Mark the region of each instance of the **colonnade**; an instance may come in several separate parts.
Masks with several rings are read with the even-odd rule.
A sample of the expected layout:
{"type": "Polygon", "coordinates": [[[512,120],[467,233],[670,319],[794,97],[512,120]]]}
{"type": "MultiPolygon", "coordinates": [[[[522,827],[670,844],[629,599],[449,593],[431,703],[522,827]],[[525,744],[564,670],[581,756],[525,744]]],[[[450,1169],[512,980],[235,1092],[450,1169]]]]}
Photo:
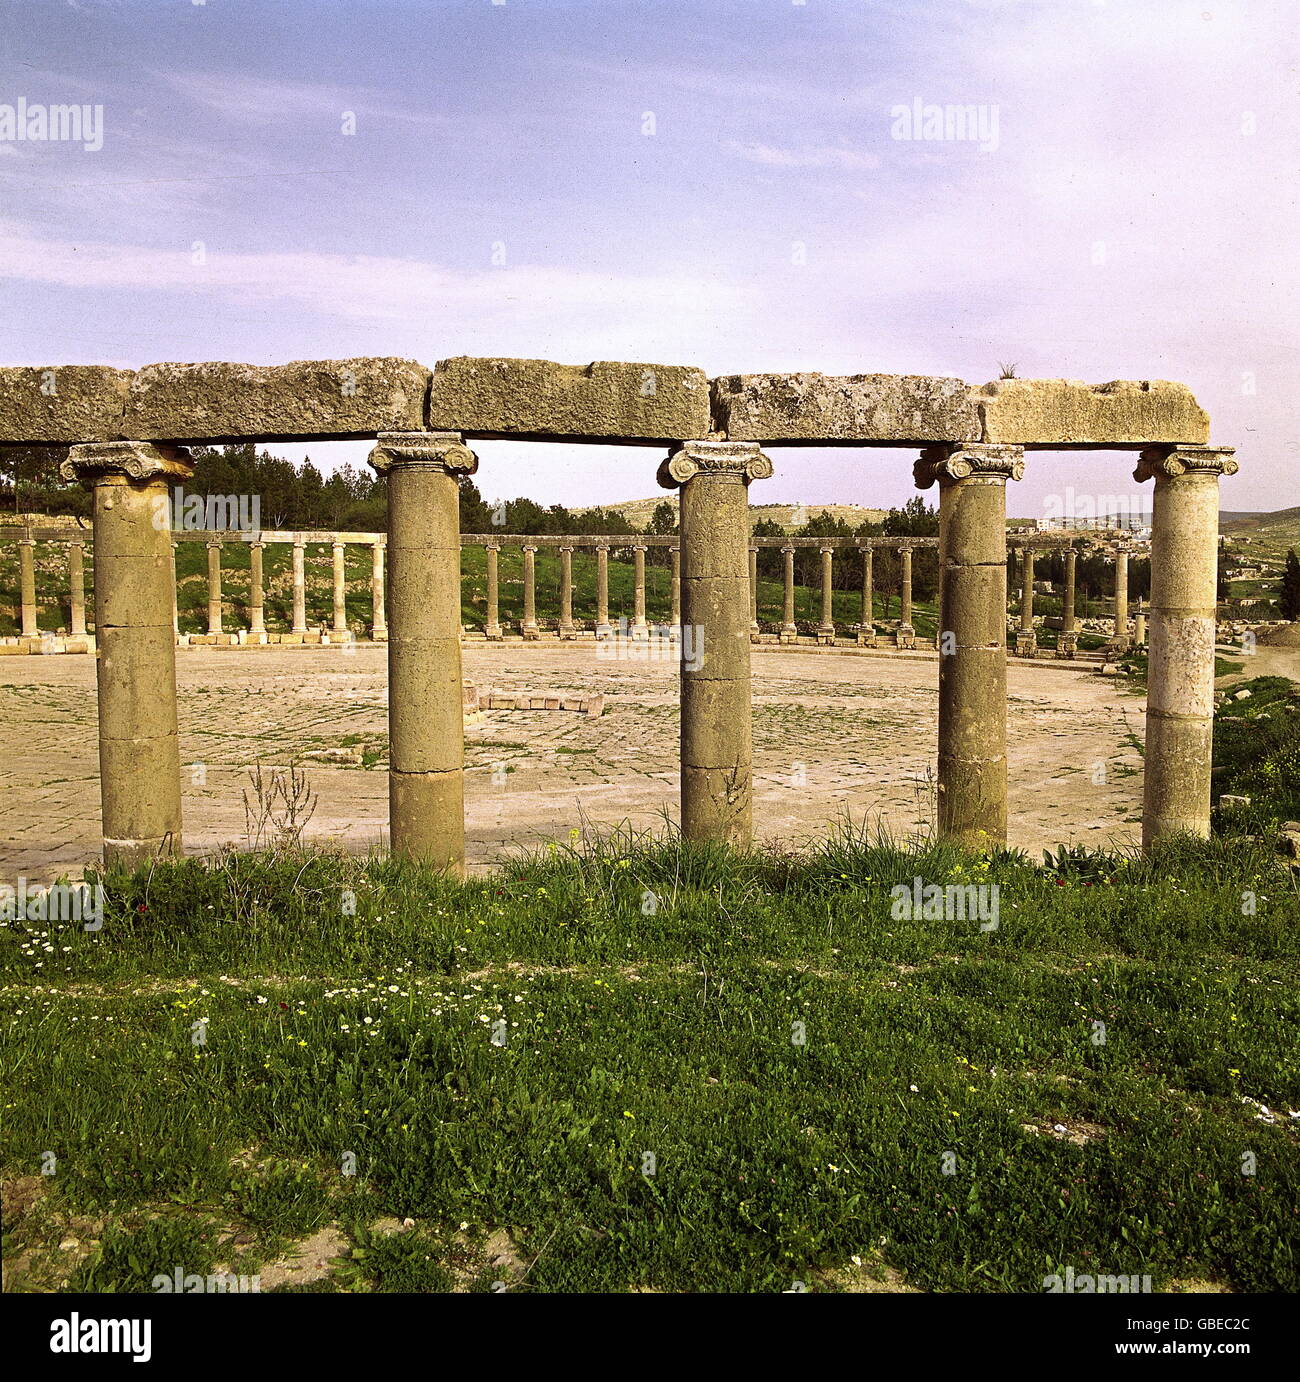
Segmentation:
{"type": "MultiPolygon", "coordinates": [[[[105,856],[111,863],[136,863],[181,849],[171,534],[152,520],[170,485],[193,475],[191,455],[178,445],[121,440],[74,445],[64,471],[93,487],[101,783],[105,856]]],[[[388,480],[387,558],[391,844],[395,853],[458,874],[464,858],[458,478],[478,465],[460,432],[378,432],[370,463],[388,480]]],[[[773,473],[759,442],[721,440],[714,435],[673,444],[658,474],[662,484],[680,489],[676,614],[693,632],[693,656],[681,665],[681,818],[686,838],[747,847],[752,839],[752,750],[750,720],[750,649],[756,621],[756,551],[748,514],[748,487],[773,473]]],[[[938,822],[941,835],[978,850],[1005,844],[1007,827],[1006,486],[1024,475],[1024,450],[1011,443],[945,441],[923,447],[914,471],[918,487],[939,486],[940,574],[938,822]]],[[[1175,833],[1208,834],[1217,543],[1217,481],[1237,468],[1230,448],[1164,444],[1142,449],[1136,478],[1155,480],[1143,836],[1146,846],[1175,833]]],[[[534,556],[543,540],[524,539],[523,636],[537,637],[534,556]]],[[[818,638],[834,636],[830,580],[836,542],[820,542],[823,599],[818,638]]],[[[650,539],[632,539],[636,573],[634,626],[645,626],[645,555],[650,539]]],[[[901,546],[900,637],[911,627],[910,568],[914,541],[901,546]]],[[[781,634],[793,631],[793,540],[779,540],[786,574],[781,634]]],[[[575,540],[558,542],[567,579],[560,620],[563,635],[573,633],[571,553],[575,540]]],[[[598,543],[598,623],[608,627],[608,552],[598,543]]],[[[488,628],[500,628],[493,543],[488,538],[488,628]]],[[[340,589],[343,543],[334,543],[334,630],[346,629],[340,589]]],[[[870,623],[872,568],[869,543],[863,567],[862,612],[870,623]]],[[[383,553],[376,553],[371,587],[383,610],[383,553]]],[[[294,624],[304,626],[300,581],[294,598],[294,624]]],[[[1032,604],[1032,565],[1024,587],[1032,604]]],[[[221,620],[218,601],[208,624],[221,620]]]]}

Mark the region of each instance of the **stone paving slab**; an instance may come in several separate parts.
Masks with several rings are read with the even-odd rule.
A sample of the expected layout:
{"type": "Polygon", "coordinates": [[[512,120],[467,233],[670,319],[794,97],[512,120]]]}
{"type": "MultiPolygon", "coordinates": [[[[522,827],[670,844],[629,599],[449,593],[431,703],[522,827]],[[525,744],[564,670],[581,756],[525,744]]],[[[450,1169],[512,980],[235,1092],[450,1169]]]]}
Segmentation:
{"type": "MultiPolygon", "coordinates": [[[[605,698],[601,717],[544,710],[490,710],[466,731],[467,852],[472,870],[488,867],[520,848],[536,848],[587,827],[656,829],[677,816],[678,699],[675,663],[597,660],[594,645],[517,648],[478,644],[466,647],[463,674],[487,694],[605,698]]],[[[754,658],[755,822],[760,840],[787,846],[824,834],[838,818],[878,821],[900,838],[929,825],[934,812],[930,771],[936,754],[936,666],[934,660],[769,650],[754,658]]],[[[386,654],[382,645],[359,644],[352,649],[260,650],[253,656],[199,648],[178,657],[186,846],[192,853],[246,841],[243,797],[253,765],[280,766],[313,750],[386,743],[386,654]]],[[[1104,678],[1010,665],[1011,843],[1036,851],[1060,843],[1135,844],[1140,834],[1142,703],[1104,678]]],[[[0,880],[19,875],[44,882],[95,859],[99,835],[93,658],[11,658],[0,665],[0,880]]],[[[382,846],[387,827],[386,768],[311,763],[306,768],[319,801],[306,837],[360,851],[382,846]]]]}

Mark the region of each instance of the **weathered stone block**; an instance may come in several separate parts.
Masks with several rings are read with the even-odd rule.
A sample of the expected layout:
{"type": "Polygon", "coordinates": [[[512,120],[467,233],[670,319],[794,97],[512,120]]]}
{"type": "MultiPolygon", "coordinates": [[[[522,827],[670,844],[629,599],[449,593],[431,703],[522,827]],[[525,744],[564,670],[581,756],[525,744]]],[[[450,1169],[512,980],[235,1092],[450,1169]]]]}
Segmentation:
{"type": "Polygon", "coordinates": [[[730,440],[797,443],[874,442],[904,444],[950,441],[973,441],[979,439],[979,417],[964,382],[956,378],[871,374],[837,377],[814,373],[728,375],[711,380],[714,427],[730,440]]]}
{"type": "Polygon", "coordinates": [[[106,367],[69,365],[57,367],[0,367],[0,444],[75,444],[122,439],[122,418],[133,372],[106,367]]]}
{"type": "Polygon", "coordinates": [[[599,361],[583,366],[563,365],[543,360],[457,357],[437,362],[430,391],[427,424],[430,429],[452,429],[471,436],[514,436],[596,441],[615,440],[662,443],[707,437],[710,427],[708,376],[692,367],[599,361]]]}
{"type": "Polygon", "coordinates": [[[127,398],[123,427],[132,439],[231,443],[245,438],[272,441],[363,438],[385,431],[422,431],[430,370],[414,361],[395,358],[358,358],[339,360],[298,361],[274,368],[222,362],[194,364],[164,363],[147,366],[134,375],[127,398]]]}
{"type": "Polygon", "coordinates": [[[970,389],[970,399],[979,410],[982,441],[1040,447],[1138,447],[1145,443],[1206,443],[1209,435],[1209,419],[1185,384],[1167,381],[1116,381],[1094,386],[1075,380],[1053,379],[998,380],[970,389]]]}

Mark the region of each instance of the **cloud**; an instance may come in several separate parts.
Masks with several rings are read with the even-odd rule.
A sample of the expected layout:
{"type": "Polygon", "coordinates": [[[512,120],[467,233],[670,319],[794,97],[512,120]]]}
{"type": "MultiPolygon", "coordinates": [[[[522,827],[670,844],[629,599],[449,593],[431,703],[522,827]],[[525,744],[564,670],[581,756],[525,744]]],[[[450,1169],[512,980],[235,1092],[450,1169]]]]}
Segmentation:
{"type": "Polygon", "coordinates": [[[158,71],[153,74],[159,81],[193,102],[245,124],[266,124],[327,119],[337,122],[344,111],[385,121],[431,126],[447,125],[446,118],[430,112],[395,106],[382,95],[366,89],[330,84],[296,82],[234,73],[209,73],[189,71],[158,71]]]}
{"type": "Polygon", "coordinates": [[[729,140],[723,146],[741,159],[768,167],[807,168],[823,169],[832,168],[859,171],[875,170],[882,165],[879,155],[840,147],[806,147],[795,149],[785,149],[765,144],[729,140]]]}

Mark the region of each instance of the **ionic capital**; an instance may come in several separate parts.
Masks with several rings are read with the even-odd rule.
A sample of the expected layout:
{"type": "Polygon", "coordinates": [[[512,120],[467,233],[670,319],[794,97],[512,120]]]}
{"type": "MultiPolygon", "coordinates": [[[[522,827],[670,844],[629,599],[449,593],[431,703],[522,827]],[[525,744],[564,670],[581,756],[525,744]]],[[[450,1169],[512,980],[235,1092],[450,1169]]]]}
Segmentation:
{"type": "Polygon", "coordinates": [[[698,475],[716,478],[740,478],[746,481],[770,478],[774,474],[772,462],[762,452],[757,442],[747,442],[698,440],[685,442],[662,463],[657,474],[658,483],[665,488],[677,488],[698,475]]]}
{"type": "Polygon", "coordinates": [[[92,485],[98,478],[117,475],[135,482],[146,482],[158,479],[181,481],[191,478],[194,472],[194,461],[188,449],[165,444],[129,441],[74,445],[60,467],[60,476],[67,481],[79,480],[92,485]]]}
{"type": "Polygon", "coordinates": [[[1235,448],[1202,446],[1152,446],[1141,451],[1138,464],[1134,472],[1134,479],[1140,482],[1149,479],[1177,479],[1187,476],[1219,476],[1235,474],[1240,469],[1234,458],[1235,448]]]}
{"type": "Polygon", "coordinates": [[[914,464],[914,479],[918,488],[925,489],[936,483],[940,485],[971,479],[993,483],[1022,479],[1024,471],[1023,447],[1013,445],[983,443],[953,443],[934,445],[923,449],[919,458],[914,464]]]}
{"type": "Polygon", "coordinates": [[[472,474],[478,469],[478,459],[475,453],[464,445],[461,434],[456,432],[401,432],[378,434],[375,446],[368,457],[369,463],[379,474],[386,475],[395,470],[412,471],[439,471],[453,475],[472,474]]]}

